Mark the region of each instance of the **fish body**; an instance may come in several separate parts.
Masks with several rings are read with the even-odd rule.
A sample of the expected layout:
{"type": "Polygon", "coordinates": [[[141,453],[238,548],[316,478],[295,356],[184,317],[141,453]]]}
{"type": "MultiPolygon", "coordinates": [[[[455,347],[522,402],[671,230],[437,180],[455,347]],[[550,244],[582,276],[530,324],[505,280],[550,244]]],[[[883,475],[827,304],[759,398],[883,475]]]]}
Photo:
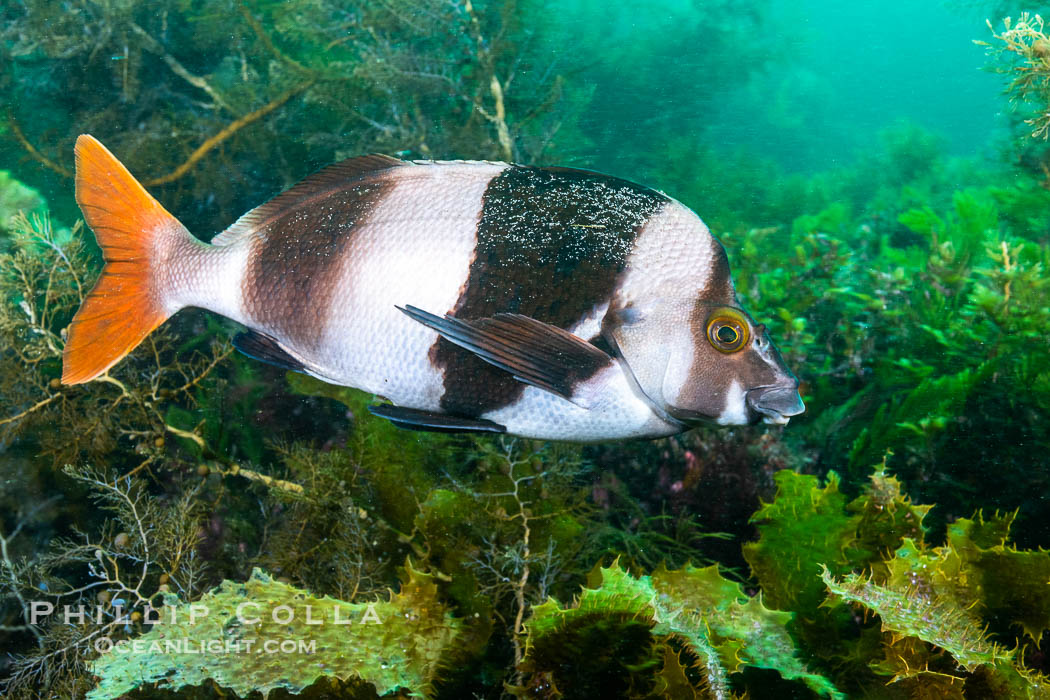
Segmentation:
{"type": "Polygon", "coordinates": [[[356,387],[389,400],[373,410],[402,427],[436,430],[483,430],[546,439],[582,441],[664,436],[682,431],[703,419],[733,425],[762,419],[780,424],[803,410],[797,382],[764,331],[738,304],[724,249],[691,210],[665,195],[629,182],[587,171],[466,161],[406,162],[383,156],[364,156],[328,167],[245,215],[207,244],[196,238],[147,193],[110,152],[89,135],[77,142],[77,200],[108,261],[102,276],[69,327],[62,381],[85,382],[106,371],[165,319],[187,305],[211,310],[247,327],[234,344],[248,355],[337,384],[356,387]]]}

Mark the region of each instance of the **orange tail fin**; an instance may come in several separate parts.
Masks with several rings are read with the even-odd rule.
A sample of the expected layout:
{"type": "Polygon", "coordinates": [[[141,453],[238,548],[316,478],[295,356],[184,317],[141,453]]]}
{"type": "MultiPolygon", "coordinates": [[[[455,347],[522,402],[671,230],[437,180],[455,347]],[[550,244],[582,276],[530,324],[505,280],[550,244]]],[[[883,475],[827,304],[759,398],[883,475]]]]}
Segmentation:
{"type": "Polygon", "coordinates": [[[63,355],[62,381],[68,385],[86,382],[105,372],[131,351],[175,311],[165,307],[164,290],[158,282],[155,268],[181,240],[192,238],[183,225],[161,206],[105,147],[91,135],[81,135],[76,141],[76,199],[103,252],[105,265],[100,277],[71,322],[63,355]]]}

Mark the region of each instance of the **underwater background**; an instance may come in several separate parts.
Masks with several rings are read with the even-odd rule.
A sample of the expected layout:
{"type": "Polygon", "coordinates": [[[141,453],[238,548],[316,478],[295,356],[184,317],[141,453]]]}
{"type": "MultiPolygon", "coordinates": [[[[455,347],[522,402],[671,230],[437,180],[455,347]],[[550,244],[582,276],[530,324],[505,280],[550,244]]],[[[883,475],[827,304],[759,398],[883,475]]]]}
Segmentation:
{"type": "Polygon", "coordinates": [[[1050,421],[1050,39],[1035,6],[973,1],[662,0],[646,3],[398,0],[360,1],[8,0],[0,5],[0,686],[11,698],[426,697],[445,698],[1050,698],[1050,421]],[[232,324],[199,310],[182,311],[101,380],[70,388],[59,381],[65,327],[101,268],[101,256],[73,201],[73,142],[81,132],[97,136],[195,234],[207,240],[245,212],[331,161],[374,151],[409,158],[503,160],[594,169],[658,188],[695,210],[725,245],[743,304],[764,324],[801,381],[807,411],[786,426],[702,427],[669,439],[584,446],[401,431],[365,411],[373,397],[258,363],[231,350],[232,324]],[[274,655],[164,648],[164,638],[289,641],[274,655]],[[244,604],[287,605],[292,619],[240,629],[229,612],[244,604]],[[302,612],[338,602],[355,625],[310,625],[302,612]],[[45,604],[88,608],[87,616],[33,615],[45,604]],[[151,625],[147,605],[181,611],[175,623],[151,625]],[[226,611],[191,623],[193,604],[226,611]],[[131,654],[112,646],[128,639],[148,642],[131,654]]]}

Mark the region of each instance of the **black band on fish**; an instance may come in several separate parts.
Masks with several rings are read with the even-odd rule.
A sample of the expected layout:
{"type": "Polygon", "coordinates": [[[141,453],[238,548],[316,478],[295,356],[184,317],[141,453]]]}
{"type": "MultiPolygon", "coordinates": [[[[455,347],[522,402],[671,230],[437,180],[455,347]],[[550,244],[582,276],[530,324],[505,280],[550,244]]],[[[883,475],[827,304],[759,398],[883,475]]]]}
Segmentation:
{"type": "Polygon", "coordinates": [[[399,428],[420,431],[445,432],[482,432],[503,433],[507,431],[503,425],[483,419],[467,418],[385,404],[374,406],[367,406],[369,412],[378,417],[385,418],[399,428]]]}
{"type": "Polygon", "coordinates": [[[280,338],[294,347],[310,346],[328,322],[328,317],[342,302],[338,296],[342,257],[374,210],[395,185],[390,175],[398,169],[383,159],[368,156],[361,167],[358,159],[331,166],[244,216],[221,236],[224,243],[249,235],[251,246],[243,283],[244,304],[255,326],[281,330],[280,338]],[[379,170],[362,170],[378,163],[379,170]]]}
{"type": "Polygon", "coordinates": [[[590,343],[562,329],[519,314],[497,314],[493,317],[464,322],[447,314],[444,319],[410,305],[399,309],[413,319],[434,330],[449,341],[472,352],[485,361],[509,373],[517,380],[572,401],[574,389],[580,382],[593,376],[614,362],[610,356],[590,343]]]}
{"type": "MultiPolygon", "coordinates": [[[[492,179],[486,189],[477,226],[477,243],[467,279],[455,304],[449,309],[460,319],[490,318],[500,313],[517,313],[559,328],[572,328],[613,295],[639,232],[654,215],[670,204],[667,196],[632,183],[586,171],[561,168],[536,168],[511,166],[492,179]]],[[[439,339],[432,350],[431,361],[445,375],[441,409],[461,415],[479,415],[511,405],[519,399],[526,385],[492,368],[476,355],[466,354],[444,339],[439,339]]]]}

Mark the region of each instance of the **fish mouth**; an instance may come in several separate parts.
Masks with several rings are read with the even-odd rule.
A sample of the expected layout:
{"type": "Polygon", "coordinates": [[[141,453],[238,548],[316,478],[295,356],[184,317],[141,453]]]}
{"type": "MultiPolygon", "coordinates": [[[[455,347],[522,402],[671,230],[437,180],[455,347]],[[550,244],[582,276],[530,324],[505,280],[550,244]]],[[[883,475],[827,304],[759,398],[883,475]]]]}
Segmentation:
{"type": "Polygon", "coordinates": [[[786,425],[791,417],[805,412],[805,406],[798,391],[798,384],[793,382],[789,384],[781,384],[755,388],[746,393],[746,402],[749,408],[759,416],[763,422],[769,424],[786,425]]]}

